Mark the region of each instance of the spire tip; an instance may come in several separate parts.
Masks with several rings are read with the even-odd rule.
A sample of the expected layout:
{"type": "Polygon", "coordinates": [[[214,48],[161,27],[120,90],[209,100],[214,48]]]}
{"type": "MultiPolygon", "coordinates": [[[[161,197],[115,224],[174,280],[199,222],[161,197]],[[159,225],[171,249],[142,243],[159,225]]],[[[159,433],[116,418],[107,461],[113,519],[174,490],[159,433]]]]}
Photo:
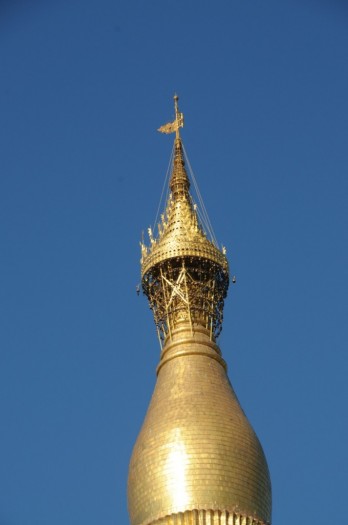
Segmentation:
{"type": "Polygon", "coordinates": [[[176,139],[180,139],[179,128],[184,126],[184,120],[183,113],[179,113],[178,102],[179,98],[177,94],[175,93],[174,97],[175,115],[175,120],[162,126],[157,130],[160,132],[165,133],[167,134],[175,132],[176,134],[176,139]]]}

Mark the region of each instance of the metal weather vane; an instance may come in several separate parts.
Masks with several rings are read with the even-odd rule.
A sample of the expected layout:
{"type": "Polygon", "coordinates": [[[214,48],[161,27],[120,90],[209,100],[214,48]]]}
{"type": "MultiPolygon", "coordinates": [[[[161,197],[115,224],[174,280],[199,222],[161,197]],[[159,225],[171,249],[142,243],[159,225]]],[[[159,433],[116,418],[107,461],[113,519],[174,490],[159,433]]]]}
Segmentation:
{"type": "Polygon", "coordinates": [[[183,113],[179,112],[178,106],[178,102],[179,98],[176,94],[174,97],[175,109],[175,120],[162,126],[158,129],[159,132],[167,134],[176,133],[176,138],[179,138],[179,128],[184,126],[184,118],[183,113]]]}

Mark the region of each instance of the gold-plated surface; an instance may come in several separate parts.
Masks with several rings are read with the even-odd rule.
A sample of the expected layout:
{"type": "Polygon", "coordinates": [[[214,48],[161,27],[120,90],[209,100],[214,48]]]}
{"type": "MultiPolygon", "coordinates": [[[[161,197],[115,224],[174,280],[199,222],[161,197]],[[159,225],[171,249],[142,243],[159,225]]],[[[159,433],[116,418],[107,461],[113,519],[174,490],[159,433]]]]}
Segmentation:
{"type": "Polygon", "coordinates": [[[176,95],[174,96],[175,112],[175,120],[162,126],[158,129],[158,131],[166,134],[170,134],[174,132],[176,133],[177,140],[180,136],[179,132],[179,128],[183,127],[184,125],[184,118],[183,113],[179,112],[178,103],[178,96],[176,95]]]}
{"type": "Polygon", "coordinates": [[[264,522],[253,516],[248,516],[237,511],[232,513],[227,511],[199,509],[194,509],[194,510],[170,515],[155,521],[152,525],[265,525],[264,522]]]}
{"type": "Polygon", "coordinates": [[[178,97],[175,96],[175,121],[164,126],[166,132],[176,131],[174,159],[170,183],[171,192],[159,226],[157,239],[149,228],[150,246],[141,243],[141,261],[142,287],[149,300],[150,306],[153,311],[159,336],[162,341],[183,321],[200,323],[208,329],[212,339],[216,340],[222,328],[223,306],[229,283],[228,261],[225,255],[205,234],[201,225],[189,191],[190,183],[187,175],[179,129],[183,123],[183,117],[178,108],[178,97]]]}
{"type": "Polygon", "coordinates": [[[160,362],[157,369],[158,379],[147,414],[134,448],[129,468],[128,501],[131,525],[266,525],[271,521],[271,484],[265,456],[257,437],[242,410],[227,376],[226,366],[216,341],[222,326],[224,300],[226,296],[229,282],[228,264],[225,255],[205,234],[199,220],[189,192],[190,184],[186,171],[179,129],[183,124],[183,117],[178,108],[178,97],[175,97],[175,121],[159,128],[165,133],[176,132],[174,161],[170,182],[170,195],[156,238],[150,229],[150,247],[142,246],[141,272],[143,290],[153,311],[162,349],[160,362]]]}
{"type": "Polygon", "coordinates": [[[266,461],[260,444],[241,408],[228,379],[218,346],[210,340],[208,331],[202,327],[195,326],[192,335],[190,324],[182,324],[167,342],[162,353],[156,387],[141,431],[134,449],[129,472],[129,510],[132,525],[146,525],[170,516],[195,510],[218,511],[227,511],[230,516],[241,514],[263,523],[270,522],[271,506],[271,495],[270,480],[266,461]]]}

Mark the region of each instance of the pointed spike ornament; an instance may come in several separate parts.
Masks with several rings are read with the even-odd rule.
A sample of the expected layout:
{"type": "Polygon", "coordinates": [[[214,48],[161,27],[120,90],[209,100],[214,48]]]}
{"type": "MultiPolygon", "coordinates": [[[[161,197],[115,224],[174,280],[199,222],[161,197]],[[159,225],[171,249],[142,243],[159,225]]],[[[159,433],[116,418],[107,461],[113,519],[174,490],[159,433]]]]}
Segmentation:
{"type": "Polygon", "coordinates": [[[224,300],[226,296],[229,283],[229,272],[225,249],[221,251],[205,236],[192,202],[179,129],[184,122],[178,107],[178,97],[174,96],[176,120],[166,126],[166,133],[176,132],[175,151],[170,184],[171,191],[162,220],[161,234],[146,248],[142,243],[141,273],[143,290],[152,309],[161,344],[161,357],[157,370],[158,378],[147,414],[133,451],[129,469],[128,500],[131,525],[249,525],[268,525],[271,519],[271,487],[267,463],[261,446],[239,403],[227,376],[226,365],[216,341],[222,326],[224,300]]]}

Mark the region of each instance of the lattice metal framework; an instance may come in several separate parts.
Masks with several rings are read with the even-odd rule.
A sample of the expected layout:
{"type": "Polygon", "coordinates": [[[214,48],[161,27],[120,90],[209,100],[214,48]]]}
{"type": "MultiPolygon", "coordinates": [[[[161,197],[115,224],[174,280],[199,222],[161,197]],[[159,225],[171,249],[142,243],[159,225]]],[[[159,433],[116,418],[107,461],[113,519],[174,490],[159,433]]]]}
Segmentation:
{"type": "Polygon", "coordinates": [[[158,237],[154,237],[153,232],[149,229],[150,247],[141,242],[142,257],[141,261],[142,273],[142,288],[149,301],[154,317],[159,337],[162,342],[181,322],[189,322],[192,329],[196,323],[210,330],[211,340],[216,340],[222,329],[224,299],[227,294],[229,279],[228,263],[224,251],[220,251],[214,243],[208,239],[198,218],[197,211],[189,191],[190,185],[185,166],[182,144],[178,128],[183,126],[183,115],[178,110],[177,97],[175,97],[176,120],[159,129],[166,133],[176,131],[175,150],[170,185],[171,192],[164,213],[158,226],[158,237]]]}
{"type": "Polygon", "coordinates": [[[226,274],[219,265],[213,262],[193,257],[171,259],[154,266],[145,275],[142,280],[143,290],[147,297],[154,315],[155,321],[161,340],[165,339],[179,323],[188,321],[192,325],[199,324],[210,330],[212,340],[216,340],[222,329],[224,298],[226,297],[228,282],[226,278],[226,274]]]}

